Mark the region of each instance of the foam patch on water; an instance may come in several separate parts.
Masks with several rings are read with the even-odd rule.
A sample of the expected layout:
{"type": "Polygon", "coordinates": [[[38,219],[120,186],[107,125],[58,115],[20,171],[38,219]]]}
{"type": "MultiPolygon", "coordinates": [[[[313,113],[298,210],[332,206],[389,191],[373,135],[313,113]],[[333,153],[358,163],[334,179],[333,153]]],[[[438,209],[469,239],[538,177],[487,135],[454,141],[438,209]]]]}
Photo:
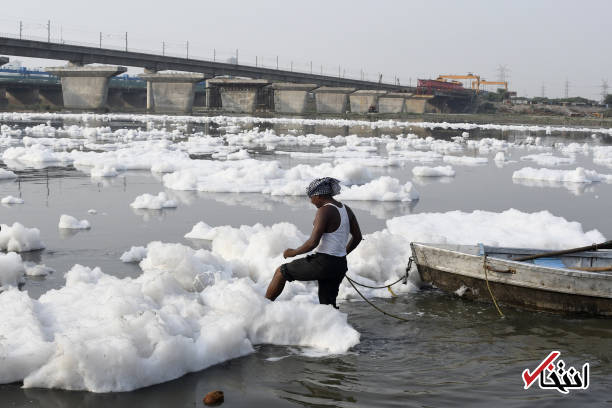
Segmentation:
{"type": "Polygon", "coordinates": [[[592,170],[589,170],[579,167],[574,170],[559,170],[543,168],[539,169],[528,167],[513,172],[513,179],[524,179],[537,180],[560,183],[582,183],[607,182],[612,183],[612,175],[602,174],[592,170]]]}
{"type": "Polygon", "coordinates": [[[14,252],[7,253],[0,253],[0,293],[8,288],[12,286],[16,286],[24,281],[23,276],[25,272],[24,264],[20,255],[14,252]]]}
{"type": "Polygon", "coordinates": [[[546,166],[551,166],[571,164],[575,162],[575,157],[561,157],[553,156],[552,153],[540,153],[542,154],[527,155],[520,158],[520,160],[527,161],[532,161],[539,165],[546,166]]]}
{"type": "Polygon", "coordinates": [[[26,252],[46,248],[40,237],[40,231],[36,228],[28,228],[17,222],[16,222],[11,226],[4,224],[0,224],[0,250],[12,252],[26,252]]]}
{"type": "Polygon", "coordinates": [[[434,167],[422,166],[415,166],[412,170],[413,175],[420,177],[454,177],[455,173],[454,169],[450,166],[438,166],[434,167]]]}
{"type": "Polygon", "coordinates": [[[0,203],[5,204],[23,204],[24,202],[24,200],[20,198],[9,195],[10,196],[3,197],[0,201],[0,203]]]}
{"type": "Polygon", "coordinates": [[[91,227],[90,223],[86,220],[79,220],[74,217],[69,215],[63,214],[60,218],[58,225],[58,228],[63,229],[90,229],[91,227]]]}
{"type": "Polygon", "coordinates": [[[133,208],[138,209],[146,209],[159,210],[165,208],[174,208],[178,205],[176,201],[169,199],[165,192],[160,192],[156,196],[146,193],[135,198],[135,200],[129,205],[133,208]]]}

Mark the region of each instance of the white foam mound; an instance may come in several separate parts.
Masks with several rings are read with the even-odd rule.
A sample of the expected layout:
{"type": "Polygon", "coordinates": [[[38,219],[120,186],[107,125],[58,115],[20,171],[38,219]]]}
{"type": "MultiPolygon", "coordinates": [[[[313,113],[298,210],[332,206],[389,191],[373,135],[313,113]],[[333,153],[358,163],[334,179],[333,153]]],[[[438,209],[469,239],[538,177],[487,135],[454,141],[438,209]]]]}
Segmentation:
{"type": "Polygon", "coordinates": [[[165,192],[161,192],[156,196],[146,193],[137,197],[130,205],[132,208],[139,209],[144,209],[159,210],[163,208],[173,208],[177,207],[176,201],[169,199],[165,192]]]}
{"type": "Polygon", "coordinates": [[[446,155],[443,157],[443,161],[448,163],[460,165],[466,165],[471,166],[487,164],[489,160],[485,157],[458,156],[446,155]]]}
{"type": "Polygon", "coordinates": [[[535,168],[527,167],[513,172],[513,179],[520,179],[539,180],[560,183],[587,183],[587,184],[595,182],[612,182],[612,175],[600,174],[592,170],[587,170],[581,167],[579,167],[574,170],[560,170],[543,168],[537,169],[535,168]]]}
{"type": "Polygon", "coordinates": [[[24,202],[24,200],[20,198],[9,195],[1,199],[0,202],[3,204],[23,204],[24,202]]]}
{"type": "Polygon", "coordinates": [[[419,199],[419,194],[409,181],[402,185],[396,178],[388,176],[382,176],[364,185],[347,187],[342,188],[341,192],[337,199],[344,200],[373,201],[410,201],[419,199]]]}
{"type": "MultiPolygon", "coordinates": [[[[166,381],[254,351],[253,345],[262,343],[311,347],[323,353],[343,353],[359,342],[359,334],[347,324],[346,315],[333,308],[298,299],[270,302],[262,296],[266,287],[255,285],[250,278],[235,278],[232,263],[208,251],[192,249],[183,245],[155,242],[148,245],[149,256],[140,263],[144,273],[135,279],[127,278],[122,279],[103,273],[99,268],[91,269],[76,264],[67,274],[65,287],[45,293],[37,300],[29,297],[27,293],[10,290],[0,294],[0,310],[19,310],[2,319],[0,330],[4,348],[0,383],[22,380],[24,387],[57,388],[98,392],[127,391],[166,381]]],[[[272,276],[273,270],[269,270],[265,280],[272,276]]]]}
{"type": "Polygon", "coordinates": [[[45,276],[51,273],[55,273],[55,270],[43,264],[36,264],[32,262],[24,262],[25,272],[26,276],[45,276]]]}
{"type": "Polygon", "coordinates": [[[17,177],[17,176],[14,172],[0,168],[0,179],[12,179],[17,177]]]}
{"type": "Polygon", "coordinates": [[[63,229],[88,229],[91,227],[90,223],[86,220],[79,220],[74,217],[69,215],[63,214],[60,218],[58,228],[63,229]]]}
{"type": "Polygon", "coordinates": [[[497,162],[504,162],[506,161],[506,157],[505,153],[506,152],[501,151],[497,152],[494,158],[494,161],[497,162]]]}
{"type": "Polygon", "coordinates": [[[1,292],[11,286],[16,286],[23,281],[23,276],[25,272],[25,269],[20,255],[13,252],[7,253],[0,253],[0,292],[1,292]]]}
{"type": "Polygon", "coordinates": [[[10,226],[3,224],[0,225],[0,250],[12,252],[24,252],[46,248],[40,237],[40,231],[36,228],[28,228],[17,222],[10,226]]]}
{"type": "Polygon", "coordinates": [[[455,176],[455,170],[450,166],[438,166],[434,167],[422,166],[415,166],[412,170],[413,175],[420,177],[451,177],[455,176]]]}
{"type": "Polygon", "coordinates": [[[99,165],[92,168],[90,173],[92,178],[112,177],[116,177],[118,174],[116,168],[112,166],[107,164],[102,164],[104,165],[99,165]]]}
{"type": "Polygon", "coordinates": [[[521,157],[521,160],[526,161],[533,161],[539,165],[546,166],[552,166],[568,164],[572,164],[576,161],[574,157],[563,157],[553,156],[552,153],[543,153],[539,154],[528,155],[521,157]]]}
{"type": "Polygon", "coordinates": [[[136,246],[138,247],[132,246],[130,250],[123,253],[120,258],[121,261],[126,263],[133,262],[139,262],[147,256],[147,248],[140,246],[136,246]]]}

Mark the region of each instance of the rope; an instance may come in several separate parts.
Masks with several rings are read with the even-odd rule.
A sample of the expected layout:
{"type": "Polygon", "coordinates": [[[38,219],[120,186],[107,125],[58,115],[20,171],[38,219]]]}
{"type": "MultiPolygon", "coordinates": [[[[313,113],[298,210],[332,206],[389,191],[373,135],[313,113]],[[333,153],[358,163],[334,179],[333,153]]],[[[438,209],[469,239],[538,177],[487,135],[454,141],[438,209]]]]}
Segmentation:
{"type": "Polygon", "coordinates": [[[396,319],[407,322],[411,321],[407,319],[387,312],[383,310],[375,305],[364,296],[357,288],[353,282],[353,280],[347,276],[346,277],[355,290],[361,297],[364,300],[371,306],[383,314],[396,319]]]}
{"type": "Polygon", "coordinates": [[[504,318],[505,317],[498,305],[494,295],[490,287],[488,278],[486,264],[487,256],[488,255],[484,254],[483,260],[483,269],[484,271],[487,288],[497,311],[502,318],[504,318]]]}
{"type": "Polygon", "coordinates": [[[370,301],[357,289],[356,285],[368,288],[375,289],[382,289],[387,288],[392,295],[396,296],[392,290],[391,291],[391,286],[396,284],[403,280],[405,285],[408,278],[408,274],[412,265],[413,259],[414,258],[410,257],[406,270],[405,276],[390,284],[382,286],[371,286],[362,284],[353,280],[347,275],[345,276],[349,282],[360,296],[366,302],[375,309],[387,316],[394,318],[398,320],[406,322],[410,322],[410,320],[397,315],[392,314],[383,310],[374,304],[370,301]]]}

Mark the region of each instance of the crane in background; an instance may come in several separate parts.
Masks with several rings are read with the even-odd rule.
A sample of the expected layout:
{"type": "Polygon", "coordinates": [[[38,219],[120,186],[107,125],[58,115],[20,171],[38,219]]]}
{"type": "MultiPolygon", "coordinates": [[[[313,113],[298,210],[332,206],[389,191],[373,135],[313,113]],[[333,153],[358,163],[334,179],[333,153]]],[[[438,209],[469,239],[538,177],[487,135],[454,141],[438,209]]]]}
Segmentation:
{"type": "Polygon", "coordinates": [[[506,92],[507,90],[508,92],[508,82],[506,81],[487,81],[483,78],[477,85],[473,83],[472,84],[472,89],[477,89],[476,86],[478,86],[478,90],[480,90],[480,86],[493,85],[503,85],[506,92]]]}
{"type": "Polygon", "coordinates": [[[443,81],[447,82],[449,80],[453,80],[454,83],[458,83],[457,79],[470,80],[471,82],[471,88],[475,90],[478,93],[480,89],[480,76],[476,75],[472,73],[468,73],[467,75],[439,75],[437,79],[439,81],[443,81]]]}

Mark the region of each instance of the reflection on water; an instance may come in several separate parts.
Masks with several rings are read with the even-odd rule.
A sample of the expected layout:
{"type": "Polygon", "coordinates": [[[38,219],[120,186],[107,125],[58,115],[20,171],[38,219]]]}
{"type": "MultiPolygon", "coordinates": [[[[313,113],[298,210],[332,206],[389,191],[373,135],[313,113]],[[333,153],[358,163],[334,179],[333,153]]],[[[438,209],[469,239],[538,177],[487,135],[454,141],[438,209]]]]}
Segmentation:
{"type": "Polygon", "coordinates": [[[525,186],[531,187],[546,188],[565,188],[573,194],[577,196],[582,195],[586,193],[593,193],[595,190],[595,186],[591,183],[562,182],[558,181],[547,180],[527,179],[519,179],[513,178],[513,183],[525,186]]]}

